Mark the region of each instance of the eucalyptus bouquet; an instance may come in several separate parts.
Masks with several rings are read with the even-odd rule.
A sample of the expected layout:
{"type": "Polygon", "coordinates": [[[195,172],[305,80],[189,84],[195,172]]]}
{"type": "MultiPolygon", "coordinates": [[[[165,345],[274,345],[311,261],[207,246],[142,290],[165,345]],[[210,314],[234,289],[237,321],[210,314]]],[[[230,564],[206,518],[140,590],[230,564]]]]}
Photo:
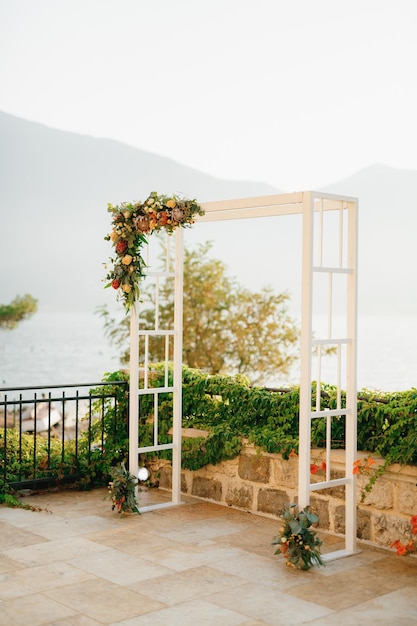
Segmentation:
{"type": "Polygon", "coordinates": [[[313,524],[317,523],[319,518],[315,513],[311,512],[310,507],[307,506],[300,512],[296,504],[286,505],[285,509],[280,515],[284,524],[279,530],[279,535],[274,538],[272,544],[281,546],[276,550],[275,554],[282,553],[286,560],[286,565],[299,569],[308,570],[314,565],[320,566],[324,565],[320,552],[320,548],[322,541],[316,535],[316,531],[309,529],[313,524]]]}

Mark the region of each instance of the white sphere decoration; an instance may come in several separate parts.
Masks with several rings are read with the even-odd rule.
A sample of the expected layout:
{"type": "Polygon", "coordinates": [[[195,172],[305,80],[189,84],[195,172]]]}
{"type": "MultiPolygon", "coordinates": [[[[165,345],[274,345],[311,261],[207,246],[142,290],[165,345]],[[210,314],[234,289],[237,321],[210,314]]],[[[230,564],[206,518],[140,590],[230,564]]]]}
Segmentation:
{"type": "Polygon", "coordinates": [[[140,467],[138,471],[138,477],[139,481],[143,482],[147,480],[149,477],[149,472],[147,468],[145,467],[140,467]]]}

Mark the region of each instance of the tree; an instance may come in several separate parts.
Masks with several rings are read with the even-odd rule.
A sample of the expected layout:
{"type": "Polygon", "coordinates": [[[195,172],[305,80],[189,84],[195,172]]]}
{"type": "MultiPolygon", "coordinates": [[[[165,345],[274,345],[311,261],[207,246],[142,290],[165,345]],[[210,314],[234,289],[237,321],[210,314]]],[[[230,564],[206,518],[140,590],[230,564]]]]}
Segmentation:
{"type": "MultiPolygon", "coordinates": [[[[183,351],[183,362],[190,367],[206,371],[211,374],[243,374],[248,376],[252,383],[263,384],[267,381],[276,378],[277,373],[286,375],[297,355],[299,331],[295,323],[288,314],[287,305],[289,297],[286,293],[275,295],[270,288],[263,288],[257,293],[251,292],[227,276],[225,264],[220,260],[208,258],[211,244],[207,242],[184,252],[183,351]]],[[[158,298],[159,310],[159,328],[172,328],[174,310],[172,280],[160,281],[158,298]]],[[[150,285],[143,288],[141,296],[142,303],[140,315],[141,328],[153,328],[155,293],[150,285]]],[[[108,335],[120,348],[124,345],[129,333],[128,319],[117,327],[106,310],[102,310],[108,335]]],[[[149,358],[153,361],[163,360],[165,352],[165,339],[159,338],[149,338],[149,358]]],[[[129,356],[125,351],[124,360],[129,356]]]]}
{"type": "Polygon", "coordinates": [[[28,318],[37,311],[37,301],[30,294],[26,294],[22,297],[16,296],[10,304],[6,305],[0,305],[0,328],[13,329],[21,321],[28,318]]]}
{"type": "Polygon", "coordinates": [[[230,320],[230,340],[227,357],[225,364],[227,368],[248,376],[252,383],[265,384],[270,380],[276,379],[278,373],[282,375],[287,375],[297,356],[297,349],[299,338],[299,330],[294,321],[289,316],[287,308],[288,294],[274,294],[271,289],[265,287],[258,293],[254,293],[246,289],[238,288],[236,300],[230,320]]]}

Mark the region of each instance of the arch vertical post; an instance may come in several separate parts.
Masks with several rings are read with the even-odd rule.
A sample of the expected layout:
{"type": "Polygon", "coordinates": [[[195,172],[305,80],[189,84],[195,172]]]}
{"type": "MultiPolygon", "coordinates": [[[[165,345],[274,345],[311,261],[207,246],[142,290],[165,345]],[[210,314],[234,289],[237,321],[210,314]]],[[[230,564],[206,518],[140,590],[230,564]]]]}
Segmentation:
{"type": "Polygon", "coordinates": [[[130,308],[130,373],[129,396],[129,471],[133,476],[138,476],[139,456],[164,450],[172,450],[172,476],[171,501],[140,506],[141,512],[181,503],[181,447],[182,425],[182,386],[183,280],[183,231],[179,227],[175,232],[175,260],[172,264],[169,254],[169,245],[166,246],[166,268],[160,271],[148,266],[147,278],[154,281],[156,287],[154,328],[139,328],[139,302],[135,302],[130,308]],[[165,338],[166,344],[164,367],[164,381],[162,386],[154,386],[149,375],[149,340],[152,336],[165,338]],[[172,328],[161,328],[159,324],[159,279],[173,279],[174,303],[174,323],[172,328]],[[142,446],[139,436],[139,422],[141,407],[140,396],[152,396],[154,405],[153,418],[153,442],[149,445],[142,446]],[[172,394],[173,409],[172,420],[172,443],[159,443],[159,419],[160,399],[163,394],[172,394]],[[143,385],[139,386],[139,340],[143,354],[143,385]],[[173,366],[169,365],[169,340],[173,340],[172,349],[173,366]]]}
{"type": "Polygon", "coordinates": [[[356,459],[357,451],[357,292],[358,282],[357,278],[358,252],[358,202],[349,204],[348,213],[348,233],[347,246],[348,266],[352,269],[352,273],[348,275],[347,286],[347,332],[351,340],[347,347],[347,370],[346,405],[351,410],[346,423],[346,455],[345,459],[346,471],[351,473],[351,479],[346,486],[346,550],[351,553],[355,552],[357,543],[356,536],[357,531],[356,512],[356,477],[353,473],[353,464],[356,459]]]}
{"type": "Polygon", "coordinates": [[[129,400],[129,472],[137,478],[138,472],[138,435],[139,413],[139,397],[138,393],[139,379],[139,366],[138,362],[139,348],[138,316],[137,311],[137,305],[135,301],[131,306],[130,311],[130,355],[129,400]]]}
{"type": "Polygon", "coordinates": [[[313,252],[313,221],[314,211],[312,193],[306,191],[303,195],[302,228],[302,253],[301,338],[300,390],[299,425],[299,455],[298,478],[298,503],[300,508],[307,506],[310,500],[310,475],[311,423],[310,419],[311,401],[311,361],[312,355],[311,351],[312,331],[312,282],[313,252]]]}
{"type": "Polygon", "coordinates": [[[356,553],[356,478],[353,474],[353,464],[356,458],[357,442],[357,384],[356,380],[357,322],[357,254],[358,204],[356,199],[315,192],[303,192],[302,274],[301,349],[299,432],[299,469],[298,502],[300,509],[309,506],[311,492],[343,486],[345,490],[345,549],[326,554],[325,561],[356,553]],[[327,348],[336,349],[337,380],[335,405],[327,406],[322,396],[321,376],[322,358],[327,348]],[[325,454],[323,479],[312,479],[310,469],[312,420],[325,420],[325,448],[318,454],[325,454]],[[345,477],[336,477],[332,471],[332,421],[336,424],[344,424],[345,436],[345,477]],[[327,329],[320,329],[319,313],[327,299],[327,329]],[[343,279],[345,294],[334,297],[333,286],[337,279],[343,279]],[[336,300],[342,305],[341,317],[344,323],[338,325],[336,336],[333,328],[337,325],[336,300]],[[338,215],[339,233],[335,232],[333,216],[338,215]],[[315,381],[313,377],[313,355],[316,362],[315,381]],[[345,383],[346,397],[342,391],[342,379],[345,383]],[[323,291],[324,280],[327,276],[327,285],[323,291]]]}
{"type": "Polygon", "coordinates": [[[181,497],[181,450],[182,428],[182,359],[183,337],[183,236],[182,229],[177,229],[175,233],[176,240],[175,243],[175,275],[174,298],[174,348],[173,385],[174,389],[173,394],[173,449],[172,472],[172,500],[174,504],[179,504],[181,497]]]}

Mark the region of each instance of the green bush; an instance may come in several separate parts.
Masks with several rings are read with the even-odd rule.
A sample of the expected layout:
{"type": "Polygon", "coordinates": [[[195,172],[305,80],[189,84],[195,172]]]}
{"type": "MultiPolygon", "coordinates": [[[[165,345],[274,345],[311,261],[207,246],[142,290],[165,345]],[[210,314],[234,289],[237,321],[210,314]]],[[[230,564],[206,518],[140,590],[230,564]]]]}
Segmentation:
{"type": "Polygon", "coordinates": [[[63,477],[63,468],[73,468],[75,455],[75,441],[69,441],[63,446],[61,441],[53,438],[49,441],[41,436],[34,437],[24,433],[20,434],[17,429],[8,429],[6,439],[4,435],[4,430],[0,430],[0,463],[3,471],[5,460],[7,458],[6,469],[6,474],[2,471],[0,482],[0,491],[4,491],[4,486],[14,482],[26,480],[47,478],[53,476],[63,477]]]}
{"type": "MultiPolygon", "coordinates": [[[[273,391],[251,386],[245,377],[213,376],[183,367],[183,427],[205,429],[209,433],[207,437],[187,438],[182,441],[182,467],[192,470],[235,457],[240,451],[244,437],[261,450],[273,453],[280,453],[287,459],[292,450],[298,451],[299,388],[295,386],[285,390],[273,391]]],[[[128,386],[111,385],[105,391],[116,395],[117,402],[111,398],[103,398],[95,401],[97,410],[104,408],[104,421],[93,421],[81,436],[77,450],[73,441],[64,442],[37,437],[35,446],[32,436],[23,435],[20,444],[18,431],[7,429],[7,447],[4,442],[4,431],[0,430],[0,464],[7,456],[7,476],[2,471],[0,481],[0,493],[8,493],[8,483],[33,477],[34,455],[36,459],[36,478],[68,474],[80,474],[79,487],[88,488],[107,483],[113,467],[128,460],[129,443],[128,386]],[[51,449],[51,461],[47,464],[47,445],[51,449]]],[[[382,455],[390,463],[417,464],[417,388],[408,391],[387,393],[364,390],[358,394],[358,449],[382,455]]],[[[154,396],[140,395],[139,443],[142,447],[154,444],[154,396]]],[[[158,418],[158,443],[172,442],[172,393],[163,393],[159,395],[158,418]]],[[[332,418],[332,448],[343,448],[345,444],[345,418],[332,418]]],[[[323,447],[326,441],[326,420],[319,418],[312,421],[312,446],[323,447]]],[[[337,388],[327,385],[321,385],[321,408],[335,409],[337,405],[337,388]]],[[[151,380],[153,386],[165,386],[163,366],[156,364],[153,369],[151,380]]],[[[128,376],[120,371],[105,377],[106,382],[128,380],[128,376]]],[[[156,453],[148,453],[148,457],[171,458],[169,450],[156,453]]],[[[313,385],[311,402],[314,406],[316,390],[313,385]]],[[[172,384],[172,372],[170,372],[168,384],[172,384]]]]}
{"type": "MultiPolygon", "coordinates": [[[[205,439],[187,439],[183,441],[182,463],[185,468],[194,469],[235,456],[240,452],[242,438],[246,438],[262,450],[273,453],[280,453],[287,459],[292,450],[298,452],[299,402],[299,387],[276,391],[251,386],[245,377],[211,376],[189,368],[183,368],[183,426],[206,429],[211,434],[205,439]]],[[[387,393],[362,390],[358,393],[358,449],[379,454],[392,463],[417,464],[417,388],[408,391],[387,393]]],[[[332,448],[345,448],[345,417],[333,417],[331,429],[332,448]]],[[[324,447],[326,443],[326,418],[312,419],[311,439],[313,447],[324,447]]],[[[337,409],[337,387],[321,384],[321,409],[337,409]]],[[[160,416],[160,432],[167,433],[172,424],[172,397],[164,397],[164,409],[160,416]]],[[[145,410],[141,421],[142,437],[152,437],[145,410]]],[[[162,385],[163,371],[156,365],[160,377],[155,379],[154,385],[162,385]]],[[[312,387],[312,405],[315,406],[316,387],[312,387]]],[[[345,393],[341,392],[341,404],[345,406],[345,393]]],[[[164,441],[169,441],[170,437],[166,435],[164,441]]],[[[145,402],[141,408],[146,409],[145,402]]]]}

